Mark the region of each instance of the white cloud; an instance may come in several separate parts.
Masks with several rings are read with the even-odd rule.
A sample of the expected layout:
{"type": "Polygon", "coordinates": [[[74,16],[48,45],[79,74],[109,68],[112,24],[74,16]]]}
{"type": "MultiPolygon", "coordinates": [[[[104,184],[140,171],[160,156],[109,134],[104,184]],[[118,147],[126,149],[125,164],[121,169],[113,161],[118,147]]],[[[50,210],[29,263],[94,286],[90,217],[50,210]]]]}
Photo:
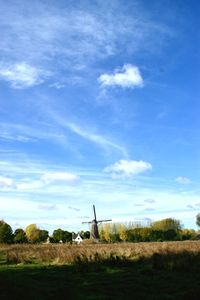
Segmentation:
{"type": "Polygon", "coordinates": [[[3,188],[6,187],[12,187],[13,185],[13,180],[11,178],[0,176],[0,188],[3,187],[3,188]]]}
{"type": "Polygon", "coordinates": [[[190,184],[191,182],[191,180],[189,178],[180,176],[176,178],[175,181],[180,184],[190,184]]]}
{"type": "Polygon", "coordinates": [[[124,88],[129,88],[142,87],[143,85],[143,79],[141,75],[138,67],[130,64],[126,64],[120,69],[116,69],[114,72],[114,74],[102,74],[98,79],[102,86],[120,86],[124,88]]]}
{"type": "Polygon", "coordinates": [[[43,175],[42,174],[41,180],[45,182],[46,184],[55,183],[74,183],[78,181],[79,179],[78,175],[72,173],[64,172],[56,172],[52,173],[47,173],[43,175]]]}
{"type": "Polygon", "coordinates": [[[47,75],[47,72],[45,75],[45,72],[30,65],[24,62],[23,62],[5,67],[1,67],[0,70],[0,78],[1,78],[9,82],[13,88],[20,89],[22,89],[37,85],[43,82],[43,76],[47,75]]]}
{"type": "Polygon", "coordinates": [[[152,165],[150,163],[143,161],[125,160],[119,160],[119,161],[112,165],[108,166],[104,169],[104,171],[110,173],[115,176],[124,177],[128,177],[132,176],[137,175],[146,171],[152,169],[152,165]]]}

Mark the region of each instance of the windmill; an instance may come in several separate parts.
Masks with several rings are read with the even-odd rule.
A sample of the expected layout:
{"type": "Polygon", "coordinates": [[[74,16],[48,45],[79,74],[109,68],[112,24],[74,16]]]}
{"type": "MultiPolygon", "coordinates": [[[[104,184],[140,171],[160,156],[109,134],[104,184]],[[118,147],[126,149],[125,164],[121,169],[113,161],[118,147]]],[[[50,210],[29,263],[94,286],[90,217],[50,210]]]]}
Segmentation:
{"type": "Polygon", "coordinates": [[[98,223],[99,224],[101,224],[103,222],[113,221],[111,219],[103,220],[97,220],[96,216],[95,205],[93,205],[94,219],[92,221],[88,222],[82,222],[82,224],[89,223],[87,224],[91,224],[90,231],[90,238],[95,239],[99,239],[98,223]]]}

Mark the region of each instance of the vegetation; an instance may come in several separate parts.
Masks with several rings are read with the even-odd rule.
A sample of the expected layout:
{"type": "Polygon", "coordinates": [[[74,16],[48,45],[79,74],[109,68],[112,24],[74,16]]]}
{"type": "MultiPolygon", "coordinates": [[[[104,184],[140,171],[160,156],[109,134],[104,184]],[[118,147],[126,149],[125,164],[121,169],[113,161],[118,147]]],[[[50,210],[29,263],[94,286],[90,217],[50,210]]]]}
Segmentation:
{"type": "Polygon", "coordinates": [[[80,245],[58,244],[40,244],[0,245],[0,299],[40,299],[44,300],[55,299],[107,299],[115,299],[158,300],[163,299],[182,300],[195,300],[199,299],[200,288],[199,285],[200,275],[198,271],[200,267],[200,241],[187,241],[185,242],[129,243],[105,244],[84,244],[80,245]]]}
{"type": "Polygon", "coordinates": [[[67,231],[65,231],[59,228],[60,229],[54,230],[53,235],[53,241],[58,243],[59,242],[61,241],[65,243],[65,242],[69,242],[72,241],[72,233],[71,233],[67,231]]]}
{"type": "MultiPolygon", "coordinates": [[[[199,238],[199,234],[193,230],[183,229],[180,221],[172,218],[165,219],[150,223],[145,226],[141,224],[133,223],[124,224],[114,223],[109,223],[101,224],[99,228],[100,236],[100,240],[107,243],[128,242],[149,242],[164,241],[193,240],[199,238]]],[[[48,242],[53,243],[67,243],[72,242],[72,237],[73,233],[66,230],[61,229],[61,228],[54,230],[52,236],[49,236],[49,232],[43,229],[39,229],[36,224],[31,224],[26,227],[25,231],[21,228],[16,229],[13,235],[11,226],[3,221],[0,221],[0,242],[3,243],[31,243],[31,244],[48,242]]],[[[82,231],[78,233],[84,238],[82,239],[89,239],[90,235],[90,231],[82,231]]]]}
{"type": "Polygon", "coordinates": [[[23,243],[27,243],[28,241],[25,231],[22,229],[16,229],[14,233],[13,240],[14,243],[21,243],[19,244],[23,243]]]}
{"type": "Polygon", "coordinates": [[[12,241],[12,230],[11,226],[2,220],[1,222],[0,220],[0,243],[11,243],[12,241]]]}
{"type": "Polygon", "coordinates": [[[200,213],[198,213],[196,217],[196,224],[199,228],[200,226],[200,213]]]}
{"type": "Polygon", "coordinates": [[[22,244],[10,245],[2,244],[0,247],[0,255],[4,262],[8,264],[24,264],[28,263],[51,264],[73,264],[79,262],[95,262],[111,260],[123,260],[130,261],[149,258],[156,253],[160,255],[182,254],[184,255],[189,253],[195,256],[200,254],[200,241],[168,242],[135,243],[120,243],[110,244],[96,243],[91,241],[89,244],[89,242],[78,245],[74,244],[22,244]]]}

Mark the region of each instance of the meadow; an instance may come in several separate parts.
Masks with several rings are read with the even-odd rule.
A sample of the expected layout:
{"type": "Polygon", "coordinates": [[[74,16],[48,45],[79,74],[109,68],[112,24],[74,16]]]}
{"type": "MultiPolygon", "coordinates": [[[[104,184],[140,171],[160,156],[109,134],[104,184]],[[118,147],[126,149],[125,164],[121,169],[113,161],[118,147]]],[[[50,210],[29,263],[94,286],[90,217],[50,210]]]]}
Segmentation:
{"type": "Polygon", "coordinates": [[[59,244],[40,244],[32,245],[28,244],[20,245],[0,245],[0,299],[94,299],[177,299],[199,299],[200,291],[200,241],[183,241],[181,242],[130,243],[102,244],[86,243],[81,245],[59,244]]]}

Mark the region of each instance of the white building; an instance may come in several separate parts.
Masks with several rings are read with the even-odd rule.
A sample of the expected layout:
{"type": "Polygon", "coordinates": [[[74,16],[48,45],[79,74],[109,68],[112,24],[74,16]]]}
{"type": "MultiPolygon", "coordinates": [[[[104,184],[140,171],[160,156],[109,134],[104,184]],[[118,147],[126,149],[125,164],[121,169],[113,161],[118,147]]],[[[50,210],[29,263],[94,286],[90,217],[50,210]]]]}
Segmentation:
{"type": "Polygon", "coordinates": [[[72,241],[78,244],[82,243],[83,242],[83,238],[81,237],[79,233],[77,234],[73,234],[72,237],[72,241]]]}

